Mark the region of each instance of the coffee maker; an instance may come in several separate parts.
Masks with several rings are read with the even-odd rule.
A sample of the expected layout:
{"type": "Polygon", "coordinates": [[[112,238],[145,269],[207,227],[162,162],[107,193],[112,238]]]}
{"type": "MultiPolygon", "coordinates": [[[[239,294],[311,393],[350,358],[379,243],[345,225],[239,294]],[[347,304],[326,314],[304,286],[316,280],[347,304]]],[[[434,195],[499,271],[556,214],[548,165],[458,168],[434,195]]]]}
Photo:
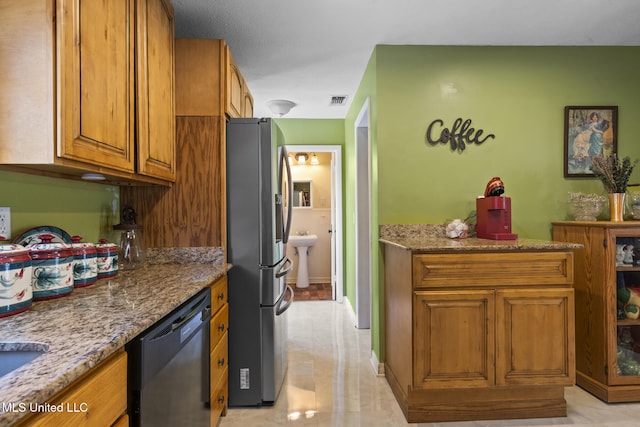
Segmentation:
{"type": "Polygon", "coordinates": [[[488,183],[486,187],[484,196],[476,198],[476,212],[477,218],[476,233],[478,238],[482,238],[496,240],[516,240],[518,235],[511,232],[511,198],[502,196],[504,192],[504,185],[500,177],[494,177],[488,183]]]}

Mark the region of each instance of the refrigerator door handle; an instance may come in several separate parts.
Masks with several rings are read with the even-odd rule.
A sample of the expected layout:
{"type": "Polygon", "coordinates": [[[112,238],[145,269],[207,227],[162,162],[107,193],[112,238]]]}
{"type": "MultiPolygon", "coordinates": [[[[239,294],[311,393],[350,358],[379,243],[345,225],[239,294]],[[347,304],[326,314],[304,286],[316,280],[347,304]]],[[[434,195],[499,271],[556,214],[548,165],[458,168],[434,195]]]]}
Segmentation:
{"type": "MultiPolygon", "coordinates": [[[[283,165],[286,170],[287,178],[287,193],[286,200],[288,201],[287,205],[287,220],[282,241],[285,245],[288,241],[291,227],[292,219],[292,209],[293,205],[292,201],[293,193],[293,184],[292,179],[291,168],[288,159],[288,155],[284,146],[281,152],[281,168],[283,165]]],[[[282,186],[282,181],[279,185],[282,186]]]]}
{"type": "Polygon", "coordinates": [[[284,276],[285,276],[291,272],[294,266],[293,262],[288,258],[287,257],[283,264],[279,269],[275,276],[278,279],[284,276]],[[285,268],[288,262],[289,265],[288,268],[285,268]]]}
{"type": "Polygon", "coordinates": [[[282,314],[289,309],[294,299],[294,291],[288,284],[280,299],[276,302],[276,317],[282,314]],[[288,293],[290,294],[290,298],[286,301],[284,297],[288,293]],[[286,304],[282,305],[283,301],[286,304]]]}

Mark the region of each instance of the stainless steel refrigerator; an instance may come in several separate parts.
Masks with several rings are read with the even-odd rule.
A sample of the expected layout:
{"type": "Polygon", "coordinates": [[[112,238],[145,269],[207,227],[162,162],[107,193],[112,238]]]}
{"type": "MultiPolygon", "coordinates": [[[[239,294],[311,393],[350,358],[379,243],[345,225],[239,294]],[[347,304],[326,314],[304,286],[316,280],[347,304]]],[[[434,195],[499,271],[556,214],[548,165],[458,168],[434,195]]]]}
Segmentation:
{"type": "Polygon", "coordinates": [[[285,250],[291,223],[291,174],[285,146],[278,146],[276,128],[270,119],[232,119],[227,123],[226,150],[227,217],[227,238],[228,260],[233,266],[228,274],[229,332],[229,406],[256,406],[273,404],[276,400],[283,383],[287,365],[287,310],[293,301],[293,290],[286,284],[285,277],[293,268],[293,263],[286,255],[285,250]]]}

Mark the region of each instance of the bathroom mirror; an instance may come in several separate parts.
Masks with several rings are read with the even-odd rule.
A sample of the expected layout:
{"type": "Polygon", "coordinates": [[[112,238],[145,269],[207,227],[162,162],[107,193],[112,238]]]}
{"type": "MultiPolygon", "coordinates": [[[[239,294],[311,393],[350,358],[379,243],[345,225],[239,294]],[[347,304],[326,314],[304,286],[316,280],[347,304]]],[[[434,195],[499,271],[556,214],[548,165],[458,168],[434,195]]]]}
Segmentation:
{"type": "Polygon", "coordinates": [[[312,186],[311,180],[301,181],[293,180],[293,208],[312,208],[312,186]]]}

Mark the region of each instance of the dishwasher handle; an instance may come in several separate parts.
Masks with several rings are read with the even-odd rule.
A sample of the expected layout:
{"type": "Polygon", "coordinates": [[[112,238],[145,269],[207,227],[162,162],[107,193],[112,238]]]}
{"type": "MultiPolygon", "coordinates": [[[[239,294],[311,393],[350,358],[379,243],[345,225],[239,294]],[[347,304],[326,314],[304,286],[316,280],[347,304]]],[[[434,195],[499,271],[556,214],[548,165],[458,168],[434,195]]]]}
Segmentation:
{"type": "Polygon", "coordinates": [[[210,318],[211,310],[211,306],[209,305],[202,307],[202,305],[206,298],[203,298],[195,304],[189,312],[182,316],[172,322],[171,327],[172,332],[186,324],[192,319],[199,313],[203,313],[199,323],[203,322],[210,318]]]}

